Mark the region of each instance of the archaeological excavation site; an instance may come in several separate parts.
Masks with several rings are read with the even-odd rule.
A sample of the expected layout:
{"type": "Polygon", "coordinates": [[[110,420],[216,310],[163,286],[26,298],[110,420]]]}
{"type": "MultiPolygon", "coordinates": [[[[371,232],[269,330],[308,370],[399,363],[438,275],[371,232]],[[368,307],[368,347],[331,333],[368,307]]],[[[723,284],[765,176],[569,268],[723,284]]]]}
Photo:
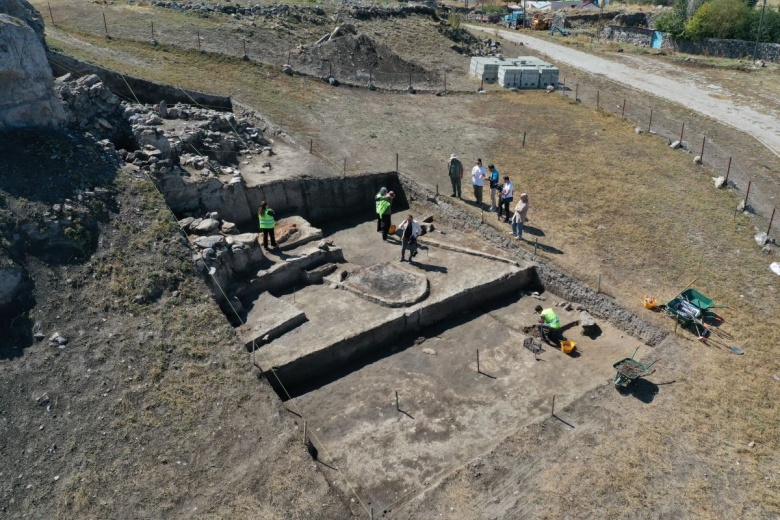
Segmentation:
{"type": "MultiPolygon", "coordinates": [[[[275,133],[255,111],[239,105],[236,112],[208,110],[185,104],[122,105],[138,148],[117,153],[151,177],[190,243],[193,263],[258,374],[271,386],[300,430],[301,444],[343,496],[356,495],[376,518],[389,516],[418,490],[425,489],[500,441],[510,432],[537,422],[606,383],[613,374],[612,361],[627,356],[639,346],[649,353],[666,335],[613,302],[608,296],[591,290],[484,225],[485,213],[478,217],[464,210],[448,196],[426,188],[406,174],[395,171],[334,175],[328,164],[280,133],[275,133]],[[421,223],[420,249],[412,262],[400,263],[401,231],[383,241],[377,230],[375,198],[382,189],[393,192],[392,219],[400,224],[409,214],[421,223]],[[554,341],[542,342],[533,326],[537,322],[536,305],[553,308],[562,322],[561,333],[554,341]],[[258,228],[258,209],[264,200],[274,210],[276,247],[264,247],[258,228]],[[562,342],[574,342],[575,350],[564,353],[562,342]]],[[[76,81],[87,85],[98,80],[94,75],[76,81]]],[[[560,417],[563,428],[575,427],[560,417]]]]}
{"type": "MultiPolygon", "coordinates": [[[[278,520],[499,520],[581,518],[775,518],[780,499],[776,343],[778,318],[775,201],[780,160],[773,150],[775,65],[676,56],[668,43],[663,54],[596,34],[653,34],[625,23],[652,23],[668,7],[579,5],[554,18],[535,5],[526,27],[521,6],[342,2],[283,4],[175,1],[94,3],[0,0],[0,389],[0,508],[3,518],[278,520]],[[701,112],[700,106],[643,91],[645,76],[671,78],[680,92],[719,85],[713,104],[739,101],[732,89],[763,89],[755,120],[767,139],[701,112]],[[638,76],[625,83],[621,67],[638,76]]],[[[749,117],[753,109],[727,105],[732,117],[749,117]]]]}

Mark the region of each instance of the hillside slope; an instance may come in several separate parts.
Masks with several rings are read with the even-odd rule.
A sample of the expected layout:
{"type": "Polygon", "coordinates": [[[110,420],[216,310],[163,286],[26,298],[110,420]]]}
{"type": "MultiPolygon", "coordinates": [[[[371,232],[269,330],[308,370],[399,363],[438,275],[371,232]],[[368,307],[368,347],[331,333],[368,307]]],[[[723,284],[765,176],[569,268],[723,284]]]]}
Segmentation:
{"type": "Polygon", "coordinates": [[[132,166],[119,166],[115,156],[91,142],[63,133],[16,131],[0,139],[0,226],[3,254],[26,271],[24,290],[14,316],[0,321],[0,455],[1,506],[6,518],[351,518],[351,513],[323,478],[302,443],[297,423],[253,366],[192,264],[187,243],[155,186],[132,166]]]}

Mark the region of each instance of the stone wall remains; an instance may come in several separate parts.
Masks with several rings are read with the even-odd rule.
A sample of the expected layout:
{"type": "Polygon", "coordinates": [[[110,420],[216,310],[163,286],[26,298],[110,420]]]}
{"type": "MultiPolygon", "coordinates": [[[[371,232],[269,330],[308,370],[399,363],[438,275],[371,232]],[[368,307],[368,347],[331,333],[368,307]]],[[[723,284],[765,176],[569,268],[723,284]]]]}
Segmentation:
{"type": "MultiPolygon", "coordinates": [[[[733,59],[752,58],[755,47],[755,42],[740,40],[728,40],[711,38],[699,40],[685,40],[674,38],[664,33],[662,48],[682,53],[729,58],[733,59]]],[[[654,31],[635,27],[626,27],[615,25],[608,25],[603,31],[603,36],[609,40],[626,43],[643,47],[650,47],[654,31]]],[[[774,43],[760,43],[758,47],[757,59],[776,62],[780,60],[780,44],[774,43]]]]}
{"type": "Polygon", "coordinates": [[[94,74],[100,77],[102,81],[111,91],[125,99],[143,103],[154,104],[164,100],[170,105],[177,103],[191,104],[219,110],[232,111],[232,106],[230,97],[212,95],[161,84],[122,74],[118,72],[84,62],[49,49],[48,56],[52,69],[57,76],[62,76],[70,73],[75,77],[94,74]]]}
{"type": "MultiPolygon", "coordinates": [[[[755,42],[739,40],[705,39],[693,41],[669,38],[669,42],[668,47],[677,52],[737,59],[747,58],[752,59],[753,53],[755,49],[755,42]]],[[[780,44],[776,43],[759,43],[756,58],[762,60],[776,62],[780,61],[780,44]]],[[[667,39],[665,36],[664,40],[666,44],[667,39]]]]}

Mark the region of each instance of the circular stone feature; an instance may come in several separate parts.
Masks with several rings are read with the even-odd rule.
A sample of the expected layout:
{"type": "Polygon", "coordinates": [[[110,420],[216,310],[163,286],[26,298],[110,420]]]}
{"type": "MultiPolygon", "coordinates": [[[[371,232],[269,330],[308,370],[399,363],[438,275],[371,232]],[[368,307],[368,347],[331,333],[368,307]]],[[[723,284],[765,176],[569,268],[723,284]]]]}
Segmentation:
{"type": "Polygon", "coordinates": [[[426,276],[409,268],[388,262],[371,266],[351,273],[348,279],[342,283],[342,287],[368,300],[381,305],[391,307],[409,306],[419,302],[426,298],[429,293],[429,284],[426,276]]]}

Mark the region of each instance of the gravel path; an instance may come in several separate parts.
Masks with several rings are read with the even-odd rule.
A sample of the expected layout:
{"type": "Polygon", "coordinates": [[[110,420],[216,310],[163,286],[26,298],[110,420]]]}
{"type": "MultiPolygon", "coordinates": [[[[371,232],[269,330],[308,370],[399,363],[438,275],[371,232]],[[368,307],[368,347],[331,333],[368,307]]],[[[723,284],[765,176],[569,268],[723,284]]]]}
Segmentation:
{"type": "MultiPolygon", "coordinates": [[[[775,110],[765,109],[760,112],[750,106],[736,103],[729,99],[724,99],[724,89],[720,89],[716,99],[706,85],[698,85],[691,73],[672,64],[665,64],[664,68],[677,69],[677,74],[669,75],[667,70],[661,75],[643,70],[636,61],[642,62],[650,71],[657,68],[655,61],[632,55],[633,67],[524,34],[500,30],[500,36],[510,41],[522,43],[530,49],[546,55],[551,59],[586,72],[599,75],[621,84],[680,104],[688,108],[748,134],[755,138],[775,154],[780,156],[780,115],[775,110]]],[[[496,29],[467,25],[469,29],[487,32],[494,34],[496,29]]],[[[733,97],[738,97],[739,93],[732,92],[733,97]]]]}

